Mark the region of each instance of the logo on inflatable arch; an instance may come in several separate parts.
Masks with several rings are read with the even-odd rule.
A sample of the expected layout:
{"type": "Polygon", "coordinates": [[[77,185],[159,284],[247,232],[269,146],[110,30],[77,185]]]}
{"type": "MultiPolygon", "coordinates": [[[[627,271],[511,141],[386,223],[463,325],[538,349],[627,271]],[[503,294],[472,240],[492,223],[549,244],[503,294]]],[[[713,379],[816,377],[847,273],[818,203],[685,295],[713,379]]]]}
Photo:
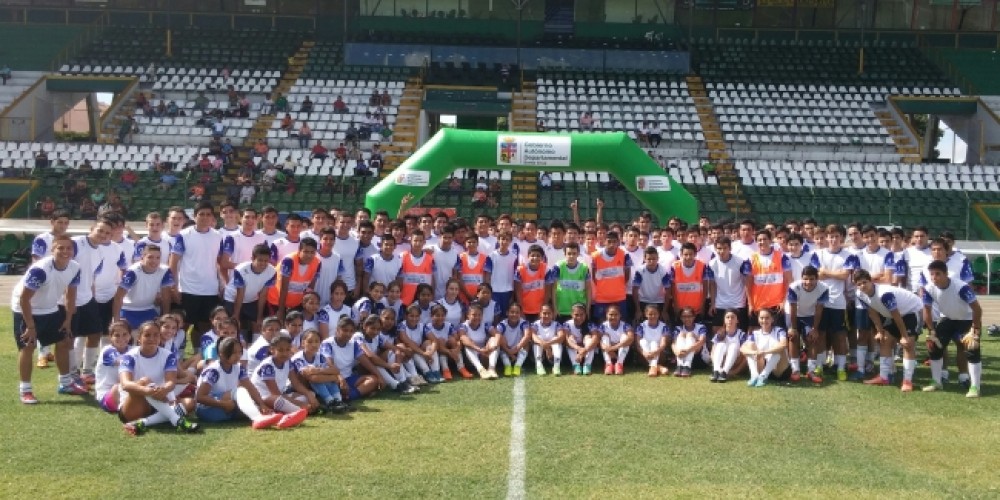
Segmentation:
{"type": "Polygon", "coordinates": [[[514,137],[504,137],[500,139],[499,150],[499,159],[501,164],[514,164],[518,155],[518,140],[514,137]]]}

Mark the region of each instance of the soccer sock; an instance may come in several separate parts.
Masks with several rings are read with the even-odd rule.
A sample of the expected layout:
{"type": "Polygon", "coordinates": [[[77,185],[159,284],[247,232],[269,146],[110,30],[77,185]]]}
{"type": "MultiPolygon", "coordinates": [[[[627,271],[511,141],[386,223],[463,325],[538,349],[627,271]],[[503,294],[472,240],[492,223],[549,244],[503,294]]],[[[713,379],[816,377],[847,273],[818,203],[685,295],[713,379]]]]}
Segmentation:
{"type": "Polygon", "coordinates": [[[680,359],[678,364],[687,368],[691,368],[692,364],[693,358],[695,354],[694,352],[690,352],[690,353],[683,357],[683,361],[682,363],[680,359]]]}
{"type": "Polygon", "coordinates": [[[592,365],[595,354],[595,350],[589,350],[585,356],[585,365],[589,367],[591,365],[592,365]]]}
{"type": "Polygon", "coordinates": [[[507,353],[503,352],[505,353],[501,353],[500,358],[505,367],[509,367],[512,365],[512,361],[507,353]]]}
{"type": "Polygon", "coordinates": [[[718,372],[722,371],[722,367],[725,357],[726,345],[720,343],[713,346],[712,355],[713,371],[718,372]]]}
{"type": "Polygon", "coordinates": [[[261,419],[262,415],[259,409],[247,390],[247,389],[240,387],[235,391],[235,399],[238,409],[246,416],[253,421],[261,419]]]}
{"type": "Polygon", "coordinates": [[[624,363],[625,360],[630,349],[629,345],[624,347],[620,348],[618,351],[618,355],[617,362],[620,363],[624,363]]]}
{"type": "Polygon", "coordinates": [[[827,352],[822,352],[816,355],[816,363],[818,367],[824,367],[826,363],[827,356],[827,352]]]}
{"type": "Polygon", "coordinates": [[[478,372],[484,369],[479,358],[479,354],[468,347],[464,349],[466,355],[471,363],[475,368],[478,372]]]}
{"type": "Polygon", "coordinates": [[[757,356],[756,355],[752,356],[747,356],[748,367],[749,369],[751,380],[756,380],[760,375],[758,366],[757,361],[757,356]]]}
{"type": "Polygon", "coordinates": [[[941,375],[943,364],[943,360],[939,359],[935,360],[932,359],[930,362],[931,374],[931,379],[934,384],[941,384],[941,375]]]}
{"type": "Polygon", "coordinates": [[[767,378],[773,371],[777,365],[780,360],[780,356],[777,354],[766,354],[765,357],[765,365],[764,370],[760,373],[760,377],[767,378]]]}
{"type": "Polygon", "coordinates": [[[800,371],[800,361],[797,357],[789,360],[790,365],[793,372],[795,373],[799,373],[800,371]]]}
{"type": "Polygon", "coordinates": [[[893,358],[889,357],[881,357],[880,360],[880,369],[879,373],[882,378],[888,380],[890,379],[893,368],[893,358]]]}
{"type": "Polygon", "coordinates": [[[457,368],[461,370],[461,369],[465,368],[465,363],[463,357],[460,352],[459,355],[456,361],[456,364],[457,368]]]}
{"type": "Polygon", "coordinates": [[[111,344],[109,335],[102,335],[100,338],[99,345],[97,349],[102,350],[111,344]]]}
{"type": "Polygon", "coordinates": [[[277,397],[274,403],[274,411],[285,414],[293,413],[299,410],[300,408],[289,400],[283,397],[277,397]]]}
{"type": "Polygon", "coordinates": [[[971,386],[977,387],[977,388],[981,385],[982,363],[975,363],[969,362],[968,365],[969,376],[971,380],[971,386]]]}
{"type": "Polygon", "coordinates": [[[436,373],[440,371],[440,358],[436,355],[431,354],[430,358],[429,363],[421,357],[419,361],[421,363],[432,371],[436,373]]]}
{"type": "Polygon", "coordinates": [[[36,341],[38,352],[38,356],[39,358],[46,357],[50,352],[50,346],[43,346],[38,342],[36,341]]]}
{"type": "Polygon", "coordinates": [[[32,392],[32,386],[31,382],[25,382],[23,381],[19,383],[19,393],[23,394],[24,393],[28,392],[32,392]]]}
{"type": "Polygon", "coordinates": [[[66,386],[72,383],[73,381],[71,375],[67,373],[68,374],[59,374],[58,377],[58,382],[60,386],[66,386]]]}
{"type": "Polygon", "coordinates": [[[147,402],[156,412],[164,415],[170,421],[171,425],[176,425],[182,416],[180,412],[176,410],[175,405],[146,396],[145,398],[147,402]]]}
{"type": "Polygon", "coordinates": [[[967,381],[970,378],[968,373],[959,373],[958,380],[961,382],[967,381]]]}
{"type": "Polygon", "coordinates": [[[406,370],[405,365],[401,365],[399,371],[393,375],[395,379],[399,382],[406,382],[409,376],[409,372],[406,370]]]}
{"type": "Polygon", "coordinates": [[[858,365],[858,371],[864,372],[866,359],[868,354],[868,347],[859,345],[856,349],[856,362],[858,365]]]}
{"type": "Polygon", "coordinates": [[[80,367],[81,358],[86,348],[86,337],[76,337],[73,342],[73,347],[69,353],[69,357],[70,373],[76,373],[80,367]]]}
{"type": "Polygon", "coordinates": [[[517,367],[521,367],[527,358],[528,354],[527,349],[521,349],[518,353],[517,360],[516,358],[515,365],[517,367]]]}
{"type": "Polygon", "coordinates": [[[419,375],[419,372],[416,366],[415,360],[412,358],[405,363],[403,365],[407,372],[412,375],[419,375]]]}
{"type": "Polygon", "coordinates": [[[727,343],[726,349],[725,360],[722,371],[727,374],[731,371],[738,358],[739,350],[739,344],[734,342],[730,343],[727,343]]]}
{"type": "Polygon", "coordinates": [[[847,355],[837,355],[835,354],[834,358],[836,366],[838,371],[842,371],[846,369],[847,359],[847,355]]]}
{"type": "Polygon", "coordinates": [[[82,367],[84,371],[93,372],[96,366],[97,358],[98,358],[99,348],[86,347],[84,351],[84,356],[83,367],[82,367]]]}
{"type": "Polygon", "coordinates": [[[537,345],[533,345],[534,361],[535,359],[536,366],[541,366],[543,361],[543,350],[541,346],[537,345]]]}
{"type": "Polygon", "coordinates": [[[875,351],[869,350],[867,355],[866,362],[867,363],[873,363],[877,356],[877,352],[875,351]]]}
{"type": "Polygon", "coordinates": [[[443,354],[439,354],[438,356],[439,364],[441,370],[447,370],[449,366],[447,356],[443,354]]]}
{"type": "Polygon", "coordinates": [[[603,353],[604,360],[606,365],[610,365],[614,363],[613,362],[610,356],[607,351],[602,351],[603,353]]]}
{"type": "Polygon", "coordinates": [[[332,397],[329,391],[328,384],[322,383],[310,383],[309,385],[312,389],[316,396],[319,400],[325,403],[332,397]]]}
{"type": "Polygon", "coordinates": [[[379,374],[382,379],[391,389],[395,389],[399,383],[395,378],[389,371],[382,367],[378,367],[377,370],[379,374]]]}
{"type": "Polygon", "coordinates": [[[333,382],[329,382],[322,384],[326,387],[331,399],[335,401],[341,401],[342,399],[340,388],[338,384],[333,382]]]}
{"type": "Polygon", "coordinates": [[[813,359],[808,359],[807,362],[807,371],[811,373],[815,370],[817,363],[817,361],[813,359]]]}
{"type": "Polygon", "coordinates": [[[497,366],[499,355],[499,350],[497,349],[490,353],[488,358],[489,362],[489,369],[494,370],[497,366]]]}
{"type": "Polygon", "coordinates": [[[168,415],[161,412],[157,412],[152,415],[138,420],[144,423],[148,427],[168,422],[170,421],[168,415]]]}
{"type": "Polygon", "coordinates": [[[904,359],[903,363],[904,371],[904,381],[912,381],[913,376],[916,368],[917,362],[915,359],[904,359]]]}
{"type": "MultiPolygon", "coordinates": [[[[553,366],[556,367],[560,365],[561,363],[563,349],[561,344],[555,344],[551,347],[553,355],[553,366]]],[[[623,357],[619,359],[625,359],[623,357]]],[[[627,353],[627,349],[625,352],[627,353]]]]}

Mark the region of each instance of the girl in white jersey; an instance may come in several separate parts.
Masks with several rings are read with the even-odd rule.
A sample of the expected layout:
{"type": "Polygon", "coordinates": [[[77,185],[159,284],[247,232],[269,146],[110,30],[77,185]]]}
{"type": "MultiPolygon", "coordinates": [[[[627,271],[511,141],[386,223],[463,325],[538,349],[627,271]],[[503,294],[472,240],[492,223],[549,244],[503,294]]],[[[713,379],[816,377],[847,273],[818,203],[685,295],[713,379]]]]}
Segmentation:
{"type": "MultiPolygon", "coordinates": [[[[284,329],[280,328],[281,323],[278,319],[279,330],[282,330],[290,336],[292,340],[292,344],[293,352],[298,352],[301,348],[302,333],[307,329],[304,320],[303,313],[298,311],[291,311],[285,315],[284,329]]],[[[308,329],[317,329],[315,325],[308,329]]]]}
{"type": "Polygon", "coordinates": [[[179,431],[190,433],[200,431],[199,425],[188,421],[184,416],[195,407],[193,400],[178,401],[173,394],[177,368],[176,357],[168,350],[160,347],[160,331],[155,322],[147,321],[138,328],[138,346],[131,349],[122,356],[119,365],[119,418],[123,421],[125,431],[132,435],[141,435],[150,426],[170,421],[179,431]]]}
{"type": "Polygon", "coordinates": [[[499,343],[501,354],[501,359],[504,365],[504,376],[520,376],[522,367],[528,353],[527,348],[531,343],[530,335],[527,335],[528,323],[523,319],[521,307],[517,303],[513,303],[508,307],[506,319],[495,326],[500,334],[499,343]]]}
{"type": "Polygon", "coordinates": [[[728,378],[742,370],[742,366],[745,361],[739,351],[740,347],[745,340],[746,334],[739,327],[739,318],[737,312],[729,309],[724,315],[722,329],[715,333],[711,354],[713,366],[713,372],[710,382],[726,383],[728,378]]]}
{"type": "Polygon", "coordinates": [[[440,363],[437,353],[437,344],[434,339],[424,337],[424,325],[420,320],[420,308],[415,304],[406,309],[405,321],[399,324],[397,336],[400,342],[410,350],[412,360],[423,376],[429,383],[434,384],[442,382],[440,371],[440,363]]]}
{"type": "Polygon", "coordinates": [[[356,301],[352,309],[355,318],[363,324],[369,315],[378,315],[382,307],[381,301],[385,291],[385,284],[378,282],[372,282],[368,288],[368,295],[360,298],[356,301]]]}
{"type": "Polygon", "coordinates": [[[634,332],[631,326],[621,319],[621,311],[618,305],[611,305],[606,312],[606,321],[601,324],[601,348],[603,352],[605,363],[604,375],[624,375],[624,362],[634,339],[634,332]]]}
{"type": "Polygon", "coordinates": [[[674,331],[672,349],[677,360],[678,365],[674,375],[678,377],[690,377],[695,354],[701,353],[707,339],[707,331],[704,324],[695,322],[696,314],[692,307],[683,307],[678,314],[682,323],[675,327],[674,331]]]}
{"type": "Polygon", "coordinates": [[[382,309],[391,309],[396,313],[397,323],[401,323],[406,316],[406,308],[402,302],[401,297],[401,285],[397,282],[393,282],[387,287],[385,296],[380,299],[380,302],[382,309]]]}
{"type": "Polygon", "coordinates": [[[740,351],[746,357],[750,374],[750,378],[747,385],[751,387],[764,387],[770,377],[784,379],[790,376],[791,370],[787,354],[787,336],[785,330],[775,325],[772,313],[765,309],[758,312],[759,329],[753,331],[741,347],[740,351]]]}
{"type": "Polygon", "coordinates": [[[175,393],[180,397],[185,393],[189,398],[193,393],[197,381],[196,370],[189,361],[184,359],[183,344],[177,339],[182,335],[177,335],[178,331],[176,318],[170,315],[165,315],[155,320],[160,329],[160,345],[175,355],[178,366],[176,378],[176,386],[175,393]]]}
{"type": "Polygon", "coordinates": [[[340,372],[342,378],[340,385],[342,395],[347,395],[350,400],[360,399],[378,391],[379,387],[378,379],[371,375],[355,373],[355,367],[360,366],[370,373],[377,373],[376,368],[367,357],[362,349],[360,341],[355,338],[356,328],[354,321],[347,317],[343,317],[337,325],[334,336],[323,340],[320,348],[322,353],[332,360],[340,372]]]}
{"type": "Polygon", "coordinates": [[[544,361],[547,357],[552,363],[552,372],[556,377],[561,375],[562,346],[565,336],[562,325],[555,320],[555,314],[551,304],[543,303],[540,311],[538,320],[530,324],[528,330],[533,344],[534,358],[537,375],[546,375],[544,361]]]}
{"type": "Polygon", "coordinates": [[[119,394],[118,377],[120,358],[129,350],[131,339],[131,331],[127,322],[123,320],[114,320],[109,327],[110,344],[102,349],[95,370],[96,379],[94,388],[95,398],[102,409],[109,413],[117,414],[119,405],[119,394]]]}
{"type": "MultiPolygon", "coordinates": [[[[461,349],[457,333],[452,325],[445,320],[447,313],[446,308],[438,303],[432,306],[430,322],[424,325],[424,338],[432,339],[437,345],[436,349],[438,354],[441,370],[442,378],[448,382],[453,378],[448,365],[449,358],[458,364],[461,357],[461,349]]],[[[472,374],[463,368],[462,378],[472,379],[472,374]]]]}
{"type": "Polygon", "coordinates": [[[446,321],[452,325],[457,330],[465,319],[464,303],[460,300],[461,283],[454,278],[448,281],[445,291],[445,296],[436,302],[446,308],[446,321]]]}
{"type": "Polygon", "coordinates": [[[390,309],[384,309],[379,312],[378,316],[381,324],[381,336],[388,345],[391,350],[391,356],[402,365],[408,376],[407,381],[410,385],[420,387],[428,384],[427,380],[422,377],[419,372],[413,359],[414,355],[413,351],[400,339],[395,312],[390,309]]]}
{"type": "Polygon", "coordinates": [[[302,335],[302,350],[294,354],[291,359],[293,369],[314,392],[323,405],[324,410],[334,413],[343,413],[352,409],[341,397],[340,384],[342,377],[334,362],[320,352],[321,338],[318,331],[314,329],[308,329],[302,335]]]}
{"type": "Polygon", "coordinates": [[[251,420],[253,429],[264,429],[277,425],[284,418],[284,414],[272,412],[263,400],[255,387],[251,384],[245,368],[240,362],[243,355],[243,347],[237,338],[225,338],[218,344],[219,359],[210,363],[202,372],[198,379],[196,398],[197,403],[196,414],[202,422],[216,422],[229,421],[242,415],[251,420]]]}
{"type": "Polygon", "coordinates": [[[597,348],[600,344],[600,336],[598,330],[589,324],[587,316],[588,307],[580,302],[572,306],[570,319],[562,325],[566,341],[567,349],[570,355],[575,375],[590,375],[592,371],[592,364],[597,348]]]}
{"type": "MultiPolygon", "coordinates": [[[[271,355],[270,348],[270,341],[281,333],[281,322],[279,318],[275,316],[270,316],[262,320],[262,328],[260,334],[249,347],[246,351],[246,360],[245,365],[249,374],[253,374],[259,365],[271,355]]],[[[300,313],[293,311],[288,314],[289,320],[292,320],[291,316],[300,313]]],[[[301,321],[301,317],[296,320],[301,321]]]]}
{"type": "Polygon", "coordinates": [[[377,316],[369,316],[362,325],[362,330],[355,335],[372,364],[376,367],[376,371],[369,374],[380,377],[384,385],[401,394],[411,394],[419,392],[419,388],[408,383],[409,374],[402,364],[395,358],[394,347],[390,339],[386,339],[382,334],[381,319],[377,316]]]}
{"type": "Polygon", "coordinates": [[[459,328],[460,339],[464,347],[465,354],[477,370],[482,379],[495,379],[499,377],[495,371],[499,353],[499,348],[498,332],[492,327],[492,322],[484,320],[482,306],[475,302],[469,307],[468,318],[459,328]],[[488,362],[487,366],[483,367],[483,360],[488,362]]]}
{"type": "Polygon", "coordinates": [[[331,285],[330,302],[323,309],[318,312],[319,332],[324,339],[328,338],[335,329],[341,318],[346,317],[355,320],[354,316],[350,306],[345,304],[348,294],[348,289],[346,284],[342,280],[337,280],[331,285]]]}
{"type": "MultiPolygon", "coordinates": [[[[302,304],[302,313],[303,331],[310,330],[319,330],[319,320],[318,313],[321,307],[319,295],[315,292],[308,292],[303,295],[302,304]]],[[[297,346],[297,342],[293,344],[297,346]]]]}
{"type": "Polygon", "coordinates": [[[669,370],[659,363],[664,351],[670,343],[670,330],[667,324],[660,321],[659,310],[662,306],[658,304],[647,304],[644,311],[646,320],[637,326],[635,332],[639,340],[639,353],[649,364],[648,377],[655,377],[669,374],[669,370]]]}
{"type": "Polygon", "coordinates": [[[421,322],[425,324],[431,322],[431,308],[435,305],[433,288],[429,284],[423,283],[417,286],[415,294],[417,298],[415,304],[419,306],[421,313],[421,322]]]}
{"type": "Polygon", "coordinates": [[[291,340],[288,335],[280,333],[270,340],[270,355],[251,373],[251,382],[258,391],[267,407],[284,415],[276,426],[280,428],[292,427],[301,424],[310,412],[319,409],[319,404],[314,393],[304,384],[298,374],[291,370],[291,340]]]}

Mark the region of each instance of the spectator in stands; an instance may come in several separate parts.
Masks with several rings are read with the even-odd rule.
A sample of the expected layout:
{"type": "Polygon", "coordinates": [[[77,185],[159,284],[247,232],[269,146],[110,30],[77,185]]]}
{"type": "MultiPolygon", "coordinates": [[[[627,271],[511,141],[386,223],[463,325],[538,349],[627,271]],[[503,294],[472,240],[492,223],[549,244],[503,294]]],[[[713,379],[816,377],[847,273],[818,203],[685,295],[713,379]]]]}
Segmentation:
{"type": "Polygon", "coordinates": [[[252,157],[266,157],[269,151],[269,147],[263,138],[259,138],[253,149],[252,157]]]}
{"type": "Polygon", "coordinates": [[[328,175],[320,191],[323,194],[335,194],[337,190],[337,185],[335,177],[331,175],[328,175]]]}
{"type": "Polygon", "coordinates": [[[546,128],[542,119],[540,119],[540,118],[536,120],[536,132],[546,132],[546,128]]]}
{"type": "Polygon", "coordinates": [[[228,82],[230,79],[231,71],[228,65],[229,64],[225,65],[224,65],[220,72],[224,82],[228,82]]]}
{"type": "Polygon", "coordinates": [[[178,106],[174,100],[170,100],[166,107],[166,116],[171,117],[176,117],[181,116],[181,112],[178,106]]]}
{"type": "Polygon", "coordinates": [[[226,128],[221,119],[216,120],[211,124],[212,136],[215,137],[220,138],[225,135],[226,128]]]}
{"type": "Polygon", "coordinates": [[[510,66],[506,63],[501,65],[499,72],[501,83],[506,84],[510,77],[510,66]]]}
{"type": "Polygon", "coordinates": [[[541,190],[550,190],[552,187],[552,181],[551,174],[547,172],[543,172],[540,177],[539,182],[541,190]]]}
{"type": "Polygon", "coordinates": [[[250,106],[251,104],[246,94],[241,94],[238,103],[238,116],[242,118],[248,118],[250,115],[250,106]]]}
{"type": "Polygon", "coordinates": [[[275,112],[286,112],[289,110],[289,106],[288,99],[280,92],[278,92],[274,100],[274,106],[275,112]]]}
{"type": "Polygon", "coordinates": [[[84,176],[89,176],[94,170],[93,165],[91,164],[89,159],[84,159],[83,163],[77,167],[78,172],[84,176]]]}
{"type": "Polygon", "coordinates": [[[154,157],[150,164],[150,170],[159,173],[163,172],[168,170],[167,164],[161,160],[159,153],[155,154],[154,153],[154,157]]]}
{"type": "Polygon", "coordinates": [[[359,139],[359,130],[355,126],[355,122],[350,122],[349,126],[345,132],[345,139],[350,143],[356,143],[359,139]]]}
{"type": "Polygon", "coordinates": [[[306,121],[303,121],[298,131],[298,139],[300,148],[305,149],[309,148],[309,144],[312,137],[312,133],[311,129],[306,121]]]}
{"type": "Polygon", "coordinates": [[[201,160],[199,156],[196,152],[188,161],[184,169],[188,171],[193,171],[197,169],[201,160]]]}
{"type": "Polygon", "coordinates": [[[293,176],[287,176],[285,182],[285,193],[289,195],[293,195],[297,191],[297,187],[293,176]]]}
{"type": "Polygon", "coordinates": [[[43,169],[49,167],[49,159],[47,153],[44,149],[40,149],[36,155],[34,160],[34,164],[35,168],[43,169]]]}
{"type": "Polygon", "coordinates": [[[209,100],[205,95],[204,91],[198,91],[198,95],[194,100],[194,105],[193,109],[196,110],[204,111],[208,108],[209,100]]]}
{"type": "Polygon", "coordinates": [[[124,143],[128,137],[130,139],[131,134],[140,132],[139,131],[133,115],[129,114],[123,121],[122,125],[119,131],[118,137],[119,143],[124,143]]]}
{"type": "Polygon", "coordinates": [[[155,109],[154,114],[155,117],[164,117],[167,113],[167,109],[165,101],[161,98],[155,109]]]}
{"type": "Polygon", "coordinates": [[[382,168],[383,163],[381,150],[379,144],[374,144],[371,151],[369,159],[369,163],[371,168],[377,172],[382,168]]]}
{"type": "Polygon", "coordinates": [[[384,107],[388,107],[392,105],[392,98],[389,94],[387,90],[383,90],[383,92],[380,99],[380,105],[384,107]]]}
{"type": "Polygon", "coordinates": [[[650,126],[649,122],[643,122],[641,126],[637,132],[637,141],[640,147],[649,147],[649,138],[650,126]]]}
{"type": "Polygon", "coordinates": [[[333,104],[333,109],[335,113],[345,114],[349,112],[348,108],[343,100],[342,96],[338,95],[336,99],[333,104]]]}
{"type": "Polygon", "coordinates": [[[232,141],[228,138],[222,143],[221,150],[221,154],[224,158],[224,162],[228,164],[232,162],[233,157],[235,154],[235,149],[231,142],[232,141]]]}
{"type": "Polygon", "coordinates": [[[89,199],[85,199],[81,205],[80,203],[80,217],[86,219],[92,219],[96,217],[98,211],[96,206],[93,201],[89,199]]]}
{"type": "Polygon", "coordinates": [[[502,185],[498,179],[492,179],[489,184],[489,195],[491,206],[497,206],[501,200],[502,192],[502,185]]]}
{"type": "Polygon", "coordinates": [[[657,122],[651,122],[648,131],[648,139],[650,147],[654,148],[658,148],[662,140],[662,130],[657,122]]]}
{"type": "Polygon", "coordinates": [[[228,107],[230,110],[234,110],[238,107],[239,99],[239,95],[236,91],[234,85],[229,85],[227,91],[227,95],[228,107]]]}
{"type": "Polygon", "coordinates": [[[251,181],[249,180],[245,180],[240,191],[240,200],[239,198],[240,205],[251,205],[256,194],[256,190],[251,181]]]}
{"type": "Polygon", "coordinates": [[[151,109],[150,104],[144,93],[140,92],[136,96],[135,108],[143,111],[144,115],[151,115],[151,109]]]}
{"type": "Polygon", "coordinates": [[[370,176],[371,172],[368,166],[363,158],[359,158],[355,160],[354,175],[360,177],[365,177],[370,176]]]}
{"type": "Polygon", "coordinates": [[[280,130],[288,132],[292,131],[294,126],[294,121],[288,112],[280,121],[280,130]]]}
{"type": "Polygon", "coordinates": [[[393,131],[386,125],[388,124],[384,124],[380,132],[380,140],[387,141],[391,142],[391,136],[393,135],[393,131]]]}
{"type": "MultiPolygon", "coordinates": [[[[248,179],[252,180],[255,174],[255,171],[253,163],[249,162],[243,164],[239,169],[237,173],[237,178],[240,183],[244,180],[248,179]]],[[[274,167],[271,164],[270,167],[274,167]]]]}
{"type": "Polygon", "coordinates": [[[189,197],[189,201],[201,201],[205,194],[205,187],[200,183],[193,186],[189,191],[190,196],[189,197]]]}
{"type": "Polygon", "coordinates": [[[315,159],[326,160],[328,157],[328,149],[322,145],[322,141],[318,140],[311,150],[310,159],[315,159]]]}
{"type": "Polygon", "coordinates": [[[461,179],[454,175],[449,179],[448,189],[451,191],[456,191],[461,190],[462,186],[461,179]]]}
{"type": "Polygon", "coordinates": [[[206,154],[202,154],[201,158],[199,159],[198,170],[203,173],[212,171],[213,167],[212,162],[209,158],[209,156],[206,152],[206,154]]]}
{"type": "Polygon", "coordinates": [[[373,91],[369,99],[369,106],[373,107],[380,106],[381,98],[377,89],[373,89],[373,91]]]}
{"type": "Polygon", "coordinates": [[[313,110],[313,103],[310,97],[306,96],[305,100],[302,103],[300,107],[300,112],[305,113],[311,113],[313,110]]]}
{"type": "Polygon", "coordinates": [[[171,171],[167,171],[160,176],[160,182],[158,186],[159,189],[164,191],[169,190],[177,184],[178,180],[177,176],[171,171]]]}
{"type": "Polygon", "coordinates": [[[335,166],[339,163],[345,168],[347,164],[347,150],[344,143],[340,143],[338,147],[334,151],[334,159],[335,157],[334,166],[335,166]]]}
{"type": "Polygon", "coordinates": [[[707,162],[702,165],[703,174],[707,176],[715,176],[717,167],[715,163],[711,162],[707,162]]]}
{"type": "Polygon", "coordinates": [[[591,112],[585,111],[580,115],[579,120],[580,129],[587,131],[593,130],[595,121],[593,117],[591,112]]]}
{"type": "Polygon", "coordinates": [[[221,156],[222,152],[222,143],[220,139],[214,137],[210,139],[208,148],[209,150],[209,154],[213,156],[221,156]]]}
{"type": "Polygon", "coordinates": [[[484,191],[488,190],[488,184],[486,176],[480,176],[477,180],[474,187],[475,190],[480,190],[484,191]]]}
{"type": "Polygon", "coordinates": [[[54,200],[49,196],[44,196],[42,200],[38,202],[36,210],[41,217],[45,218],[49,218],[56,209],[56,205],[54,200]]]}
{"type": "Polygon", "coordinates": [[[52,166],[53,171],[59,174],[63,173],[70,168],[69,167],[62,158],[57,158],[52,166]]]}
{"type": "Polygon", "coordinates": [[[119,187],[126,191],[131,191],[135,186],[139,179],[138,174],[134,170],[130,169],[125,169],[120,177],[120,182],[119,187]]]}
{"type": "Polygon", "coordinates": [[[287,155],[285,160],[281,166],[281,170],[286,171],[290,173],[294,172],[299,165],[297,161],[293,159],[291,155],[287,155]]]}
{"type": "Polygon", "coordinates": [[[271,94],[266,94],[264,100],[261,105],[260,110],[260,115],[271,115],[273,111],[273,105],[272,98],[271,94]]]}
{"type": "Polygon", "coordinates": [[[0,69],[0,79],[2,79],[4,85],[6,85],[8,80],[10,79],[12,75],[11,68],[5,63],[0,69]]]}
{"type": "Polygon", "coordinates": [[[486,190],[477,188],[474,192],[472,198],[472,206],[475,208],[485,208],[488,204],[488,196],[486,190]]]}

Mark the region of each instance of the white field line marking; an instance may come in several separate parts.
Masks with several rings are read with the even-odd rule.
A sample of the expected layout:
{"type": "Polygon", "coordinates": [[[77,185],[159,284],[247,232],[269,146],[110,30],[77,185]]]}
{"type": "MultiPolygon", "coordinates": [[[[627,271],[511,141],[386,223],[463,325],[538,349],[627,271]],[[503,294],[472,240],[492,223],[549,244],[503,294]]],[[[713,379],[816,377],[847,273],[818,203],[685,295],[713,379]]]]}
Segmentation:
{"type": "Polygon", "coordinates": [[[526,461],[525,438],[526,431],[525,418],[526,405],[525,396],[525,383],[523,378],[517,378],[513,387],[513,401],[511,423],[510,427],[511,431],[509,457],[507,500],[519,500],[525,498],[525,485],[526,461]]]}

